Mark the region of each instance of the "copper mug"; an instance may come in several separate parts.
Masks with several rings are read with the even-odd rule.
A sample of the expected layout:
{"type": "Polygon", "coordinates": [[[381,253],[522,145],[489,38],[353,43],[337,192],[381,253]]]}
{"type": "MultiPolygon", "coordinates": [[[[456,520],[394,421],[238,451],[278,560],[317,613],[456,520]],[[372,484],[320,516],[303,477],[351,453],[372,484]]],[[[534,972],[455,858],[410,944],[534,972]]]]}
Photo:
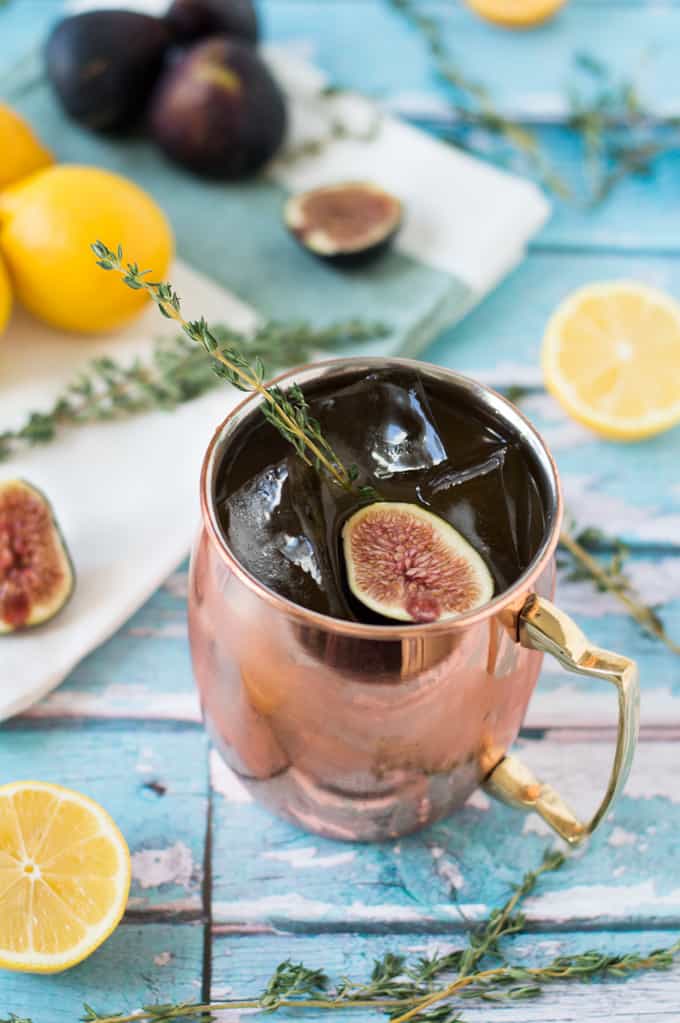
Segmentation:
{"type": "Polygon", "coordinates": [[[529,567],[515,583],[482,608],[441,624],[375,626],[338,620],[304,609],[271,591],[246,571],[230,552],[217,519],[214,497],[217,470],[226,449],[260,411],[261,399],[252,394],[231,413],[217,431],[206,453],[201,478],[202,526],[193,553],[190,577],[189,618],[193,664],[208,730],[219,751],[254,797],[273,811],[305,829],[338,839],[369,841],[393,838],[428,825],[459,807],[478,785],[510,806],[538,812],[568,843],[580,843],[602,820],[626,781],[637,739],[639,687],[635,662],[592,645],[570,618],[551,604],[555,583],[555,555],[562,515],[562,498],[555,464],[540,435],[512,404],[483,385],[451,371],[406,360],[338,359],[299,369],[278,378],[280,387],[295,380],[303,387],[318,380],[342,382],[344,373],[395,366],[416,367],[423,378],[445,382],[453,400],[463,391],[526,445],[544,502],[546,531],[529,567]],[[591,821],[581,821],[551,786],[540,781],[509,750],[518,734],[546,652],[572,672],[613,683],[618,694],[618,734],[611,776],[602,801],[591,821]]]}

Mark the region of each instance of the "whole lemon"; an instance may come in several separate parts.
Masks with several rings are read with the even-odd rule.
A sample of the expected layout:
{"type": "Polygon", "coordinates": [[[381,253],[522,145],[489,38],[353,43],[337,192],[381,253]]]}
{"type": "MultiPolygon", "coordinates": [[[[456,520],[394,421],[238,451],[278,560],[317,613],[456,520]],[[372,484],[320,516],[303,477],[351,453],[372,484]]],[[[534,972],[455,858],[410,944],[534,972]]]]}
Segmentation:
{"type": "Polygon", "coordinates": [[[38,318],[58,328],[81,333],[105,332],[116,328],[138,314],[149,299],[145,292],[126,288],[117,274],[104,273],[96,264],[90,245],[99,239],[114,249],[119,243],[128,258],[150,272],[153,280],[165,278],[174,250],[172,231],[163,212],[151,197],[127,178],[98,168],[74,165],[59,165],[40,172],[0,194],[0,247],[6,259],[17,297],[38,318]]]}
{"type": "Polygon", "coordinates": [[[0,164],[0,190],[53,163],[53,156],[42,144],[33,132],[28,123],[7,105],[0,103],[0,164]]]}
{"type": "Polygon", "coordinates": [[[3,333],[10,316],[12,305],[12,294],[9,277],[3,261],[0,258],[0,336],[3,333]]]}

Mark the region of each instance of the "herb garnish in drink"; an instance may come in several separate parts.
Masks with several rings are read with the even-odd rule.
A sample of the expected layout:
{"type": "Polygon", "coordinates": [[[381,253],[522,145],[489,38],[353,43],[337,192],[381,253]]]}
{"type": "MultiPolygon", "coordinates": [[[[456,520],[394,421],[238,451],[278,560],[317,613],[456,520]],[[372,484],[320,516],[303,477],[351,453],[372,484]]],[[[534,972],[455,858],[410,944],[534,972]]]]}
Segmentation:
{"type": "Polygon", "coordinates": [[[500,434],[491,417],[476,410],[474,401],[424,381],[416,368],[347,374],[328,388],[266,385],[266,370],[260,357],[249,359],[242,349],[221,342],[204,319],[191,322],[184,318],[179,297],[169,282],[152,282],[136,264],[124,262],[121,246],[114,250],[98,241],[92,248],[102,269],[119,272],[129,288],[146,290],[165,316],[178,322],[189,339],[210,354],[217,374],[245,392],[255,392],[263,399],[247,420],[246,431],[234,448],[238,455],[222,467],[217,498],[218,513],[229,546],[247,570],[271,589],[302,606],[338,618],[375,624],[440,621],[480,607],[515,581],[531,561],[545,529],[539,492],[520,440],[500,434]]]}
{"type": "Polygon", "coordinates": [[[338,457],[320,431],[318,424],[309,414],[308,406],[300,389],[293,385],[286,393],[276,386],[265,387],[266,370],[259,356],[251,361],[236,347],[221,344],[204,318],[189,322],[182,316],[179,296],[168,282],[152,282],[146,279],[147,271],[142,270],[134,263],[124,264],[122,248],[118,246],[115,252],[98,240],[92,247],[100,267],[105,270],[116,270],[122,274],[124,283],[134,290],[145,290],[156,303],[164,317],[177,321],[189,338],[202,346],[215,361],[214,372],[241,391],[259,393],[264,400],[262,411],[265,417],[293,447],[303,461],[331,479],[337,485],[347,491],[357,488],[357,475],[353,466],[347,467],[341,463],[338,457]]]}

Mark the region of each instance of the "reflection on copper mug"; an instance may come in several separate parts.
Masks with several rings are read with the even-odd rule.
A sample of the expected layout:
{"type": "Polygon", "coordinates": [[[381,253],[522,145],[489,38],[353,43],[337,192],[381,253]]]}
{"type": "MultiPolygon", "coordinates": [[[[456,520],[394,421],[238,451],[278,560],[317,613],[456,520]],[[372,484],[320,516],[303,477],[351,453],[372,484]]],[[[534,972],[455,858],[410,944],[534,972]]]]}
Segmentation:
{"type": "Polygon", "coordinates": [[[637,739],[639,694],[636,663],[592,645],[572,621],[550,603],[555,583],[555,555],[562,515],[562,500],[555,465],[540,435],[513,405],[486,387],[451,371],[405,360],[339,359],[300,369],[280,377],[278,383],[342,382],[343,373],[402,366],[417,368],[423,379],[444,382],[454,402],[462,392],[521,438],[537,478],[545,511],[546,533],[527,570],[514,584],[480,609],[440,624],[375,626],[333,619],[293,604],[265,587],[240,565],[229,550],[217,519],[214,499],[216,471],[236,432],[261,412],[259,396],[249,396],[221,425],[207,450],[201,478],[202,525],[192,557],[189,609],[192,657],[207,727],[221,754],[258,801],[299,826],[333,838],[368,841],[393,838],[422,827],[454,811],[481,784],[492,795],[518,808],[537,811],[567,842],[578,843],[600,823],[625,783],[637,739]],[[618,697],[618,737],[610,779],[602,802],[591,821],[581,822],[550,785],[539,782],[509,750],[518,734],[546,652],[551,653],[570,671],[614,683],[618,697]]]}

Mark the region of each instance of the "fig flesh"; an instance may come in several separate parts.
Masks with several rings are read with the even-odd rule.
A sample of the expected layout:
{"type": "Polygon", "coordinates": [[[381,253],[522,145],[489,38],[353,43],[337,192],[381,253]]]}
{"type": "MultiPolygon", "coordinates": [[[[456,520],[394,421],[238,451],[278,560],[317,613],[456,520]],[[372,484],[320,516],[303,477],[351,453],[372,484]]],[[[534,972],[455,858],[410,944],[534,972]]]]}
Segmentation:
{"type": "Polygon", "coordinates": [[[198,43],[162,76],[151,104],[150,123],[153,138],[170,158],[198,174],[218,179],[242,178],[254,173],[274,155],[282,143],[286,127],[286,108],[283,94],[264,63],[251,46],[220,35],[198,43]]]}
{"type": "Polygon", "coordinates": [[[120,10],[91,10],[65,18],[57,24],[49,36],[46,47],[47,75],[64,109],[71,117],[91,130],[99,132],[123,133],[131,129],[142,115],[161,68],[165,53],[171,42],[171,32],[163,20],[139,12],[120,10]]]}
{"type": "Polygon", "coordinates": [[[0,635],[43,624],[53,618],[66,604],[74,589],[74,572],[67,549],[49,503],[41,492],[24,481],[14,479],[0,483],[0,635]]]}
{"type": "Polygon", "coordinates": [[[410,622],[425,623],[450,619],[480,607],[492,598],[494,589],[493,579],[483,559],[464,537],[447,522],[418,505],[402,502],[378,502],[362,508],[353,514],[343,528],[342,540],[349,585],[352,592],[365,606],[387,618],[410,622]]]}
{"type": "Polygon", "coordinates": [[[213,35],[224,35],[241,39],[251,44],[256,44],[259,35],[257,15],[252,0],[174,0],[166,14],[166,19],[176,40],[180,42],[191,42],[213,35]]]}
{"type": "Polygon", "coordinates": [[[376,185],[366,182],[347,182],[313,189],[290,197],[284,206],[284,221],[290,231],[302,245],[314,254],[329,261],[349,266],[370,260],[385,251],[397,233],[402,219],[402,205],[399,199],[376,185]]]}

